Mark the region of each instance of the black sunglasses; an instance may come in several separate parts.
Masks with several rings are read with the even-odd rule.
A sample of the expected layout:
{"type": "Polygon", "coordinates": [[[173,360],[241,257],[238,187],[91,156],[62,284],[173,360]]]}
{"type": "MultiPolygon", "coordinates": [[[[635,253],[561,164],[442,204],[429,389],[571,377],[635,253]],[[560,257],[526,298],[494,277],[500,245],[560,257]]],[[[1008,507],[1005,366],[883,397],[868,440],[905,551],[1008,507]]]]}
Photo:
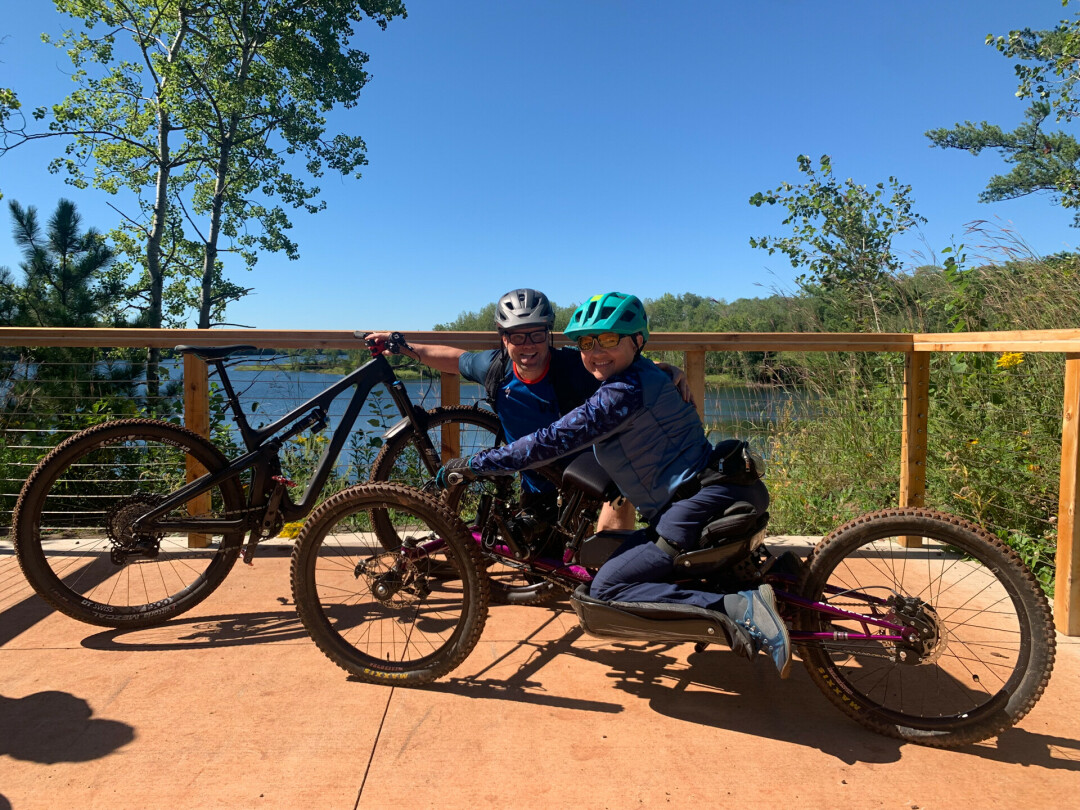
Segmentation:
{"type": "Polygon", "coordinates": [[[549,332],[547,329],[525,333],[503,333],[509,343],[518,346],[526,344],[527,342],[535,344],[544,343],[548,337],[549,332]]]}

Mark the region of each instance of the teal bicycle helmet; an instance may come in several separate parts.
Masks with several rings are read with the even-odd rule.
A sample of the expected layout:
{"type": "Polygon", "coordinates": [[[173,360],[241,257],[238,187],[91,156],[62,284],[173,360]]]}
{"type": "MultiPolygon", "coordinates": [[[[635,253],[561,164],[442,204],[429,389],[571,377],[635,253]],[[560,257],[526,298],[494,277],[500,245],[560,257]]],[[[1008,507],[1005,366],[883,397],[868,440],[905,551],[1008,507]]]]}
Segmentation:
{"type": "Polygon", "coordinates": [[[594,335],[611,332],[621,335],[632,335],[640,333],[646,341],[649,337],[648,318],[642,302],[635,296],[617,292],[610,292],[605,294],[594,296],[579,306],[571,316],[568,327],[564,331],[565,336],[572,339],[587,335],[594,335]]]}

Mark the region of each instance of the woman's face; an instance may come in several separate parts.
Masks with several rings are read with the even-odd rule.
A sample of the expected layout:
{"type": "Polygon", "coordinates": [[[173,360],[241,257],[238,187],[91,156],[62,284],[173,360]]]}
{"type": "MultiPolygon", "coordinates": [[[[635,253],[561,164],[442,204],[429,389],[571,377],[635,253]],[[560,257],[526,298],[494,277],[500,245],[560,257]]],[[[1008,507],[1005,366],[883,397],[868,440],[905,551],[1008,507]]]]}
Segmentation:
{"type": "Polygon", "coordinates": [[[622,336],[617,345],[611,348],[604,348],[595,342],[590,350],[581,352],[584,368],[599,380],[604,381],[629,367],[634,360],[639,346],[640,336],[622,336]]]}

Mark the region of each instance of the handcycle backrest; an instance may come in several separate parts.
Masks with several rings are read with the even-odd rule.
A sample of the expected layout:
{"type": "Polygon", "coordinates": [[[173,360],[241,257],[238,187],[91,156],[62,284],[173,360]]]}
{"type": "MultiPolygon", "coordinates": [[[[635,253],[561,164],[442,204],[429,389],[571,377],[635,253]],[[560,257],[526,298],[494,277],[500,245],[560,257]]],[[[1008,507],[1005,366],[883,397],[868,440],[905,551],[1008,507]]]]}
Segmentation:
{"type": "Polygon", "coordinates": [[[742,559],[764,542],[769,512],[759,513],[751,503],[739,501],[733,504],[719,517],[710,522],[703,528],[699,549],[681,553],[675,557],[674,563],[676,571],[704,574],[724,567],[742,559]]]}

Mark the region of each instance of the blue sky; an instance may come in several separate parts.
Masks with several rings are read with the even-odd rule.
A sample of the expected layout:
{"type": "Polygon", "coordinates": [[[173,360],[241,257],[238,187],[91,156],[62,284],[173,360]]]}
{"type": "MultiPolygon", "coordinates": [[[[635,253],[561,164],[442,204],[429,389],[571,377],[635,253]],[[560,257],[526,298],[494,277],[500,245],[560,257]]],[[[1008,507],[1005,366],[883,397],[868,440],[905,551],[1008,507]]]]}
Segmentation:
{"type": "MultiPolygon", "coordinates": [[[[1076,248],[1080,231],[1069,227],[1073,217],[1042,196],[993,205],[976,202],[989,176],[1004,167],[998,158],[930,148],[924,131],[969,119],[1011,127],[1023,120],[1012,65],[983,39],[1019,27],[1047,28],[1070,13],[1056,0],[907,0],[901,4],[856,0],[775,0],[771,2],[592,0],[406,0],[410,15],[381,31],[372,24],[360,28],[356,44],[370,54],[371,81],[354,108],[333,114],[332,126],[365,138],[370,163],[361,179],[321,178],[328,210],[315,216],[292,214],[300,261],[265,254],[251,273],[235,262],[226,273],[256,293],[230,307],[228,321],[265,329],[426,329],[484,305],[514,286],[536,286],[564,306],[613,288],[648,298],[687,292],[729,300],[790,288],[797,272],[784,259],[748,247],[749,237],[784,234],[779,208],[752,208],[747,199],[784,181],[797,182],[796,156],[830,154],[836,175],[870,185],[894,176],[913,187],[917,210],[930,222],[897,248],[915,266],[956,239],[974,246],[986,241],[965,236],[966,223],[984,219],[1012,232],[1041,254],[1076,248]]],[[[0,85],[15,88],[26,108],[54,102],[70,89],[65,55],[39,40],[40,31],[56,33],[71,25],[44,0],[8,4],[0,24],[0,85]]],[[[44,168],[60,144],[34,143],[0,159],[0,187],[6,198],[50,212],[61,195],[75,200],[87,223],[106,231],[118,222],[102,192],[70,188],[44,168]]],[[[0,265],[19,265],[5,210],[0,225],[0,265]]]]}

